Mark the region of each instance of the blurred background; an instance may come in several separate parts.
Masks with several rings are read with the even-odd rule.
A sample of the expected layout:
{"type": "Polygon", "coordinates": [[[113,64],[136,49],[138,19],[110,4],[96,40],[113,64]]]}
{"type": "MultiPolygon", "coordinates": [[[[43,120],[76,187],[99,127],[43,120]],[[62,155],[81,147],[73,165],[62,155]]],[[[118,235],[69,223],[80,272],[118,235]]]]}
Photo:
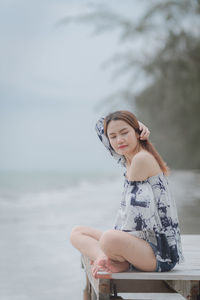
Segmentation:
{"type": "Polygon", "coordinates": [[[114,110],[123,109],[131,110],[151,131],[150,138],[171,169],[170,182],[172,194],[176,201],[182,234],[200,234],[200,128],[199,124],[200,102],[200,1],[196,0],[147,0],[74,1],[54,0],[33,1],[17,0],[1,0],[0,5],[0,64],[0,209],[0,300],[26,300],[30,299],[47,300],[82,299],[85,282],[84,272],[81,270],[80,253],[71,246],[69,239],[72,228],[77,225],[87,225],[103,230],[111,228],[119,205],[123,186],[123,169],[112,159],[98,139],[94,129],[97,119],[114,110]]]}

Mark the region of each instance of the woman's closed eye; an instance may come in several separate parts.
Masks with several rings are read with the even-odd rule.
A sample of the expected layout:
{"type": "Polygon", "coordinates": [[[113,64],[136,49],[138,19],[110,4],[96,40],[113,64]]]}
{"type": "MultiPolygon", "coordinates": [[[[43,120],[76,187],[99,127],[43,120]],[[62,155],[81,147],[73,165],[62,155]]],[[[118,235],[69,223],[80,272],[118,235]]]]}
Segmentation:
{"type": "MultiPolygon", "coordinates": [[[[115,139],[117,137],[113,135],[113,136],[108,137],[111,139],[115,139]]],[[[129,132],[122,132],[121,135],[125,135],[129,132]]]]}

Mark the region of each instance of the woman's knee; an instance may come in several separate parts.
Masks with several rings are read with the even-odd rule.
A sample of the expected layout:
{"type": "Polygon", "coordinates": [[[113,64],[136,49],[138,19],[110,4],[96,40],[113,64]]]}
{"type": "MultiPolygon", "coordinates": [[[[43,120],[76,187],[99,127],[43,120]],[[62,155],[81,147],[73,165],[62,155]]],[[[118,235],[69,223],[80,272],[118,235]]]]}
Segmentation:
{"type": "Polygon", "coordinates": [[[78,226],[74,226],[72,229],[71,234],[77,233],[81,233],[83,230],[84,226],[76,225],[78,226]]]}
{"type": "Polygon", "coordinates": [[[99,241],[99,244],[101,248],[105,253],[109,253],[114,251],[119,243],[119,237],[116,230],[112,229],[105,231],[102,235],[99,241]]]}
{"type": "Polygon", "coordinates": [[[73,228],[70,235],[70,240],[73,245],[75,241],[78,234],[82,233],[83,229],[83,226],[77,226],[73,227],[73,228]]]}

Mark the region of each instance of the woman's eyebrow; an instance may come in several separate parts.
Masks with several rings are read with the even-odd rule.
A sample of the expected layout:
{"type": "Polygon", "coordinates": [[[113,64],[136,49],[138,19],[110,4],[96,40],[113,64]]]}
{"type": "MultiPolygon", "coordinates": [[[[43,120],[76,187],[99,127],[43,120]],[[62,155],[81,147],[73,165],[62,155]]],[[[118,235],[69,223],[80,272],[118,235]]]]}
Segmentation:
{"type": "MultiPolygon", "coordinates": [[[[123,130],[127,130],[126,126],[124,129],[123,127],[120,131],[119,129],[119,133],[123,131],[123,130]]],[[[109,136],[114,134],[116,133],[111,132],[113,133],[109,133],[109,136]]]]}

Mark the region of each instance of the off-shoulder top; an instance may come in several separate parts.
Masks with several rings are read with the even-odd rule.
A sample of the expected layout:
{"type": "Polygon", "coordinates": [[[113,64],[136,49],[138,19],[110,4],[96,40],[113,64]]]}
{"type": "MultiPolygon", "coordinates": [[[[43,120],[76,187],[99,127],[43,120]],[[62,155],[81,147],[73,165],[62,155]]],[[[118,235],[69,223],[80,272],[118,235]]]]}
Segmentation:
{"type": "MultiPolygon", "coordinates": [[[[177,213],[176,204],[170,193],[167,176],[163,173],[150,177],[143,181],[129,181],[124,172],[124,189],[122,194],[122,198],[118,212],[112,229],[120,230],[141,238],[156,245],[158,250],[156,256],[157,260],[164,262],[173,262],[180,263],[184,261],[184,256],[183,258],[179,223],[177,213]]],[[[110,145],[108,138],[104,134],[104,125],[103,127],[104,118],[101,118],[96,125],[96,131],[100,139],[115,159],[125,167],[125,158],[114,151],[110,145]]]]}

